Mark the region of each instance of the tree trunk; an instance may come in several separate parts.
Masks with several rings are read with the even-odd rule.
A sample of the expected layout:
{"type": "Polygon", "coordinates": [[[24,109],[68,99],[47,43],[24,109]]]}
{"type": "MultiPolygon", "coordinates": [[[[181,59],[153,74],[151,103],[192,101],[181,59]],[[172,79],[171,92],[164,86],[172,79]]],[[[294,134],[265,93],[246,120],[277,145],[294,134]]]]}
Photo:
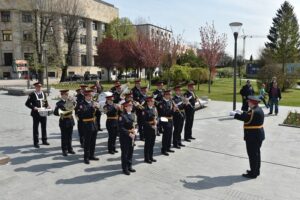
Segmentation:
{"type": "Polygon", "coordinates": [[[126,66],[125,71],[125,80],[127,84],[127,76],[128,68],[126,66]]]}
{"type": "Polygon", "coordinates": [[[211,70],[209,70],[209,75],[208,88],[208,93],[212,92],[211,91],[211,70]]]}
{"type": "Polygon", "coordinates": [[[110,83],[110,68],[108,66],[107,70],[108,74],[108,83],[110,83]]]}
{"type": "Polygon", "coordinates": [[[199,72],[198,83],[197,82],[198,87],[198,92],[200,89],[200,77],[201,79],[200,74],[199,72]]]}
{"type": "Polygon", "coordinates": [[[152,74],[152,69],[149,69],[149,91],[151,88],[152,74]]]}
{"type": "Polygon", "coordinates": [[[62,72],[60,82],[64,82],[66,80],[67,74],[67,70],[68,66],[63,66],[62,68],[62,72]]]}

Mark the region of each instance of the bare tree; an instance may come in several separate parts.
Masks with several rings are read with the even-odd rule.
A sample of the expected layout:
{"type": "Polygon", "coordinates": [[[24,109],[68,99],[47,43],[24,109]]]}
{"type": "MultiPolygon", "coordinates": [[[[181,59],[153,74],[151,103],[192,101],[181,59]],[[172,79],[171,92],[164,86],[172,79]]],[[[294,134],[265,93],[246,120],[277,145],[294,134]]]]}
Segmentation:
{"type": "Polygon", "coordinates": [[[75,47],[75,43],[78,42],[79,32],[81,28],[82,27],[80,23],[81,17],[84,14],[81,6],[79,0],[61,0],[58,4],[58,12],[61,13],[61,21],[63,29],[63,39],[67,46],[67,51],[65,55],[66,56],[66,60],[65,64],[62,68],[61,82],[64,81],[67,75],[68,66],[73,64],[72,63],[72,57],[77,54],[80,49],[76,49],[75,47]]]}
{"type": "Polygon", "coordinates": [[[45,67],[42,62],[42,50],[43,52],[42,44],[48,43],[52,29],[52,23],[54,20],[54,11],[55,5],[53,1],[35,0],[31,0],[31,6],[33,10],[33,41],[35,48],[34,47],[35,68],[37,69],[39,76],[39,81],[43,83],[44,67],[45,67]]]}

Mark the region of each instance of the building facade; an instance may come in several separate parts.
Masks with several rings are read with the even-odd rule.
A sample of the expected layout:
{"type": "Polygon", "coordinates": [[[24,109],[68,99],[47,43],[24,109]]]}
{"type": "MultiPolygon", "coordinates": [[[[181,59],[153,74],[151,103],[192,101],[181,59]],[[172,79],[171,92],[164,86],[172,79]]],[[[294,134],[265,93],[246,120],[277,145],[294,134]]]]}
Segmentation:
{"type": "Polygon", "coordinates": [[[138,32],[140,32],[145,35],[150,39],[160,38],[164,38],[171,39],[173,37],[173,33],[172,30],[168,30],[167,28],[163,28],[152,24],[139,24],[135,26],[138,32]]]}
{"type": "MultiPolygon", "coordinates": [[[[0,0],[0,79],[7,78],[13,78],[16,76],[12,69],[13,60],[25,60],[34,54],[33,33],[33,6],[28,1],[20,0],[0,0]]],[[[105,25],[109,23],[118,16],[118,9],[112,5],[100,0],[79,0],[80,5],[83,14],[80,17],[80,23],[81,27],[76,40],[74,48],[76,53],[72,55],[72,63],[68,70],[68,74],[80,74],[82,75],[87,72],[95,74],[102,74],[102,77],[105,76],[104,71],[94,64],[94,60],[97,55],[97,50],[96,45],[100,42],[103,37],[103,33],[105,29],[105,25]]],[[[58,42],[62,51],[63,56],[67,53],[67,46],[64,40],[63,30],[62,23],[61,23],[52,29],[62,30],[58,33],[61,34],[61,41],[58,42]]],[[[51,77],[59,77],[61,73],[59,69],[49,69],[48,75],[51,77]]],[[[49,2],[53,0],[45,0],[49,2]]],[[[63,15],[66,13],[60,13],[63,15]]]]}

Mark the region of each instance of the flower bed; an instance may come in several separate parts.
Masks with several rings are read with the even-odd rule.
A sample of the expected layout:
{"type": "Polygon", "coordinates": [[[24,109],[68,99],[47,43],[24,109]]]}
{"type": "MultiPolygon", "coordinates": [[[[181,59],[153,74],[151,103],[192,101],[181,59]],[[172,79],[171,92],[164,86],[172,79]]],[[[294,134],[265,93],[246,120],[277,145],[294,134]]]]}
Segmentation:
{"type": "Polygon", "coordinates": [[[292,112],[290,111],[288,114],[287,118],[284,121],[282,125],[290,126],[295,127],[299,127],[300,129],[300,113],[296,112],[298,111],[292,112]]]}

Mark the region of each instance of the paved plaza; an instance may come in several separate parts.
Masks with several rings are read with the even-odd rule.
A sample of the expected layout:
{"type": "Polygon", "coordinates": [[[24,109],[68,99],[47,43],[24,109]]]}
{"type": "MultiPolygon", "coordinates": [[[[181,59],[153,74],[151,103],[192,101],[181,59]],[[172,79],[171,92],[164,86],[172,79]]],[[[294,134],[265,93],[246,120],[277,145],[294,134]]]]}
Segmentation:
{"type": "MultiPolygon", "coordinates": [[[[266,139],[262,147],[262,161],[261,176],[253,180],[244,179],[241,175],[249,166],[242,131],[243,124],[227,116],[232,107],[232,103],[210,101],[208,107],[196,112],[194,124],[193,134],[197,139],[191,143],[185,143],[186,146],[167,157],[160,155],[161,136],[156,138],[155,153],[158,162],[150,165],[143,162],[143,143],[138,141],[134,153],[134,168],[138,171],[128,176],[122,175],[120,160],[120,152],[114,155],[107,154],[107,131],[98,132],[96,155],[101,159],[86,166],[83,162],[83,151],[79,147],[77,127],[74,131],[74,149],[77,154],[66,157],[61,156],[60,143],[60,131],[58,125],[58,117],[54,116],[48,117],[48,135],[51,146],[42,146],[39,150],[32,147],[32,122],[29,109],[24,106],[27,96],[17,97],[7,95],[5,91],[0,91],[0,110],[1,114],[0,127],[0,153],[10,156],[11,161],[8,165],[0,166],[0,200],[33,200],[37,199],[50,200],[64,199],[69,200],[130,199],[145,200],[162,199],[191,200],[222,199],[239,200],[247,199],[292,200],[300,199],[300,129],[278,126],[283,120],[288,112],[297,108],[281,107],[279,116],[269,116],[265,118],[266,139]]],[[[53,108],[56,101],[52,99],[59,94],[55,90],[49,98],[53,108]]],[[[102,117],[102,127],[105,127],[105,117],[102,117]]],[[[264,108],[265,113],[269,112],[264,108]]]]}

